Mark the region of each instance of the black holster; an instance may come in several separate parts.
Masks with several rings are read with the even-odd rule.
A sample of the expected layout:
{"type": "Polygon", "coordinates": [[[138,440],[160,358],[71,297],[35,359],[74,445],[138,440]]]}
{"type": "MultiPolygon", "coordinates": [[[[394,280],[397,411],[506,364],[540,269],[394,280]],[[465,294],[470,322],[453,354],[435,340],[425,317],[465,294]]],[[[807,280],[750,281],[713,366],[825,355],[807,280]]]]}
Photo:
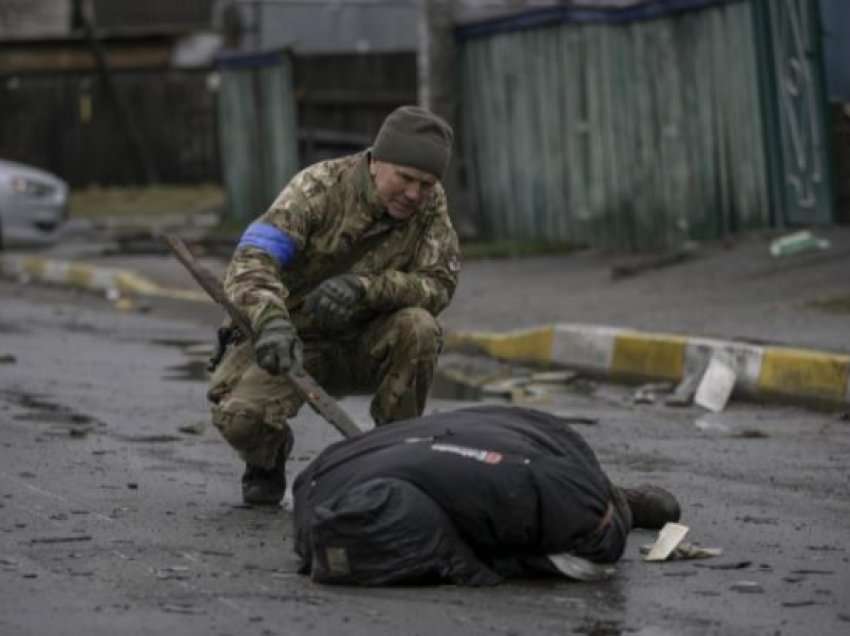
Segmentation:
{"type": "Polygon", "coordinates": [[[223,326],[217,329],[217,342],[216,347],[208,362],[207,371],[211,373],[215,371],[223,358],[228,346],[241,340],[241,333],[236,326],[223,326]]]}

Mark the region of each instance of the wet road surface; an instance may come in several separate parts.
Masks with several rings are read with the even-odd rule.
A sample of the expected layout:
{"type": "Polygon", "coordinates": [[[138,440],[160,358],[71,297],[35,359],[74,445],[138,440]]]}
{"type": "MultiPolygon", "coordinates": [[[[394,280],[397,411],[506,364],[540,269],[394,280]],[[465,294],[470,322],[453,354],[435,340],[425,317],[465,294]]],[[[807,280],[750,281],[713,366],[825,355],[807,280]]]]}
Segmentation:
{"type": "MultiPolygon", "coordinates": [[[[654,532],[635,531],[614,580],[592,584],[561,581],[514,582],[491,589],[437,588],[368,589],[321,587],[300,576],[292,549],[289,504],[278,510],[245,508],[239,502],[240,465],[206,422],[204,387],[191,347],[209,341],[211,319],[177,319],[155,306],[148,315],[116,312],[107,302],[91,297],[0,282],[0,634],[413,634],[643,634],[845,634],[850,632],[850,461],[850,423],[835,413],[815,413],[791,407],[736,404],[719,416],[706,416],[702,410],[631,404],[626,387],[600,386],[595,392],[559,392],[531,405],[588,417],[596,424],[579,426],[614,479],[626,485],[650,480],[678,493],[692,542],[725,550],[720,558],[649,565],[640,561],[639,548],[654,539],[654,532]]],[[[306,409],[294,422],[296,442],[289,478],[338,434],[306,409]]],[[[369,406],[363,398],[350,398],[342,404],[365,426],[369,406]]],[[[430,410],[459,408],[463,403],[436,399],[430,410]]]]}

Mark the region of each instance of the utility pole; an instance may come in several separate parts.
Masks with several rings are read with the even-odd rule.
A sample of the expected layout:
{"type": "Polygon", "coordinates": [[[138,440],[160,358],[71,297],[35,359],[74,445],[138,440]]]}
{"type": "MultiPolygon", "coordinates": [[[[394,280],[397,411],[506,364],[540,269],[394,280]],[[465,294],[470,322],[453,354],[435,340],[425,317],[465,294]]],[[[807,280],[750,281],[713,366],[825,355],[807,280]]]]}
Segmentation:
{"type": "Polygon", "coordinates": [[[455,96],[457,79],[455,73],[457,67],[456,50],[453,32],[456,0],[421,0],[421,5],[418,60],[419,78],[419,94],[420,104],[439,115],[454,125],[456,102],[455,96]]]}
{"type": "Polygon", "coordinates": [[[150,185],[159,181],[158,172],[142,136],[126,105],[119,95],[112,73],[109,67],[106,54],[97,35],[95,24],[94,7],[90,0],[74,0],[74,11],[75,17],[81,25],[94,57],[97,69],[119,121],[119,125],[125,134],[138,163],[144,185],[150,185]]]}
{"type": "Polygon", "coordinates": [[[419,81],[419,104],[442,117],[455,129],[455,141],[452,160],[447,174],[443,181],[449,201],[453,221],[461,237],[476,234],[475,221],[476,214],[472,207],[472,198],[465,183],[462,147],[462,123],[459,113],[460,98],[459,54],[454,35],[455,17],[458,0],[420,0],[419,41],[417,61],[419,81]]]}

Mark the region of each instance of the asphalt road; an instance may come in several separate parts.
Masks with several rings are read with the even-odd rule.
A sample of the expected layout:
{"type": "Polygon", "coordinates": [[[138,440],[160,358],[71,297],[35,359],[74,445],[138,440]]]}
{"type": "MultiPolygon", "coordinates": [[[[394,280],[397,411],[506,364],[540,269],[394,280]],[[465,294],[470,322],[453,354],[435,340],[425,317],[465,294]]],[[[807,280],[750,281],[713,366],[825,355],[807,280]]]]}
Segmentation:
{"type": "MultiPolygon", "coordinates": [[[[546,580],[514,582],[490,589],[446,587],[370,589],[322,587],[299,575],[291,541],[289,502],[278,510],[251,509],[239,505],[239,463],[215,432],[205,425],[204,384],[191,357],[192,344],[208,342],[215,314],[176,312],[155,303],[148,314],[122,313],[95,297],[0,282],[0,634],[193,634],[239,636],[281,634],[641,634],[846,634],[850,629],[850,555],[848,551],[850,423],[835,413],[814,413],[791,407],[734,404],[722,415],[708,416],[701,410],[630,404],[628,388],[601,385],[591,392],[557,391],[534,405],[591,417],[597,423],[579,427],[616,481],[628,485],[650,480],[676,492],[683,505],[690,541],[725,550],[719,558],[648,565],[640,560],[639,547],[654,540],[653,532],[635,531],[614,580],[593,584],[546,580]]],[[[293,422],[297,439],[290,477],[338,434],[306,410],[293,422]]],[[[367,401],[355,397],[342,403],[363,424],[367,421],[367,401]]],[[[464,404],[435,398],[429,409],[449,410],[464,404]]]]}

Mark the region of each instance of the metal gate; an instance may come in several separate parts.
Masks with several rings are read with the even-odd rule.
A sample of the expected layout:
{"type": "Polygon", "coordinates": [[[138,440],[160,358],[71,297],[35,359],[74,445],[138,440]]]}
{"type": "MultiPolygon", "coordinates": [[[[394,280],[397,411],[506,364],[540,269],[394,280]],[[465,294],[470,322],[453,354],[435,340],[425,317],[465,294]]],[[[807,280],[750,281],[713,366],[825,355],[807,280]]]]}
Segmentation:
{"type": "Polygon", "coordinates": [[[833,205],[827,129],[827,106],[823,73],[818,3],[810,0],[773,0],[769,2],[753,0],[756,36],[760,43],[761,68],[770,71],[763,73],[762,86],[768,141],[766,149],[772,178],[772,195],[775,226],[826,224],[833,222],[833,205]],[[770,142],[778,137],[778,145],[770,142]]]}

